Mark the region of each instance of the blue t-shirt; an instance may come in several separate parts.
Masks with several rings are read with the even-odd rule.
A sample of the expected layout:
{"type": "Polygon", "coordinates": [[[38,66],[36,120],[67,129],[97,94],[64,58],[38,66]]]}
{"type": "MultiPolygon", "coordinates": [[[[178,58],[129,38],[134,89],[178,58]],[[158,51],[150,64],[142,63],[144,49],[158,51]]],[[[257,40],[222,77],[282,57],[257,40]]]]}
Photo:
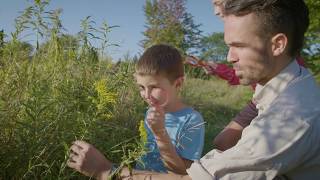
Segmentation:
{"type": "MultiPolygon", "coordinates": [[[[197,160],[201,158],[204,142],[204,135],[205,131],[204,122],[202,117],[200,113],[189,107],[176,112],[168,113],[165,114],[165,127],[171,139],[172,144],[174,145],[179,156],[185,159],[193,160],[197,160]]],[[[147,141],[146,146],[147,150],[147,154],[141,157],[141,162],[137,162],[136,168],[142,170],[146,170],[160,172],[167,172],[167,171],[161,159],[159,150],[152,132],[147,125],[145,120],[144,126],[147,132],[147,141]]]]}

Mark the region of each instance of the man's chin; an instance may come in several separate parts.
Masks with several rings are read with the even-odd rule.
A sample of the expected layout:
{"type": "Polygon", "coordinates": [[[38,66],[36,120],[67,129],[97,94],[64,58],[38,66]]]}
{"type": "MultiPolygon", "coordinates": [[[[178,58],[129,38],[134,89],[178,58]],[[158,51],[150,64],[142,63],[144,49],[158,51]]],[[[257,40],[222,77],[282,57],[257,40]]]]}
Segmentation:
{"type": "Polygon", "coordinates": [[[252,86],[250,85],[255,84],[250,81],[246,79],[241,79],[240,77],[239,81],[240,85],[249,86],[249,85],[252,86]]]}
{"type": "Polygon", "coordinates": [[[240,85],[247,86],[251,86],[253,84],[249,83],[241,83],[240,81],[240,85]]]}

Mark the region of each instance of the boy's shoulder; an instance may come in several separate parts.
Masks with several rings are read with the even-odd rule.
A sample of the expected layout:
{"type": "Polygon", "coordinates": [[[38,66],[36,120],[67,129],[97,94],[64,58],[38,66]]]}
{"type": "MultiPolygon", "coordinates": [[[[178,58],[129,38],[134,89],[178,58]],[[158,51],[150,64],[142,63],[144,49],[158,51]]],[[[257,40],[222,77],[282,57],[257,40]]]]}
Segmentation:
{"type": "Polygon", "coordinates": [[[194,114],[200,114],[198,111],[194,110],[195,109],[189,106],[185,106],[187,107],[184,107],[174,112],[170,112],[170,114],[177,116],[191,115],[194,114]]]}
{"type": "Polygon", "coordinates": [[[167,116],[173,116],[178,119],[179,119],[180,122],[184,122],[188,121],[193,122],[203,122],[203,118],[201,114],[193,108],[191,107],[185,107],[181,109],[180,110],[175,112],[167,113],[167,116]]]}

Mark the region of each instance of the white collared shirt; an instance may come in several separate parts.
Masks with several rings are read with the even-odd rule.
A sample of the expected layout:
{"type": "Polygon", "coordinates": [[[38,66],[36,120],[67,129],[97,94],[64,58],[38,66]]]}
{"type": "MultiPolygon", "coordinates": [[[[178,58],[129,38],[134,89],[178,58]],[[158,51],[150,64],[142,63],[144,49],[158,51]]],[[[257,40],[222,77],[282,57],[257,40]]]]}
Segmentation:
{"type": "Polygon", "coordinates": [[[293,61],[275,77],[268,82],[265,86],[258,85],[253,98],[259,111],[258,116],[252,120],[251,124],[243,130],[242,136],[238,143],[232,148],[223,152],[213,150],[206,154],[200,161],[193,163],[191,167],[187,170],[188,174],[194,179],[204,180],[209,179],[234,179],[238,180],[263,179],[273,179],[275,176],[284,174],[291,179],[320,179],[320,89],[311,74],[304,68],[299,66],[296,61],[293,61]]]}

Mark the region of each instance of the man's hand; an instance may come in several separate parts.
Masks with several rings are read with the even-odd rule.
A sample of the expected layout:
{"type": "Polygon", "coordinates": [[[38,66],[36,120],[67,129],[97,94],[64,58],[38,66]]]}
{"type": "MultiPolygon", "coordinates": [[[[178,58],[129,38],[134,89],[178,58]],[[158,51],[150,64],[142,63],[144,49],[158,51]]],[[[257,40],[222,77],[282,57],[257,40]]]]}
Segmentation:
{"type": "Polygon", "coordinates": [[[97,178],[95,179],[100,179],[108,177],[110,171],[112,166],[112,163],[104,157],[104,155],[95,148],[95,147],[90,144],[86,143],[87,142],[76,140],[72,145],[70,149],[71,153],[70,151],[69,159],[67,163],[68,166],[87,176],[97,178]]]}

